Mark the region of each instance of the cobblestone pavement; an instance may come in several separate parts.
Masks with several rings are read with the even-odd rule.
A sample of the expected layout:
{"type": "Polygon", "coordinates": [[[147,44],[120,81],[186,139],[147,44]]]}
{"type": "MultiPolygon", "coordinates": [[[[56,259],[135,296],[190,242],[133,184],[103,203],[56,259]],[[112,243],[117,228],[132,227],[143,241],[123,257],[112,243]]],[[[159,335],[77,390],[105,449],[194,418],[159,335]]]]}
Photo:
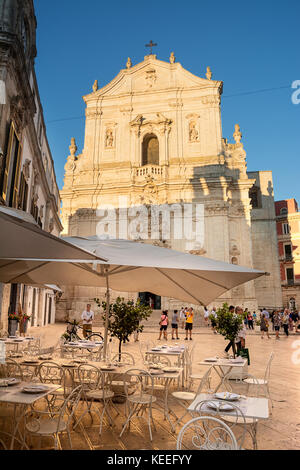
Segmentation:
{"type": "MultiPolygon", "coordinates": [[[[271,352],[275,353],[271,369],[270,389],[274,404],[272,414],[268,420],[259,422],[258,429],[258,449],[300,449],[300,383],[299,379],[300,359],[300,335],[292,334],[288,337],[281,335],[279,341],[272,335],[270,339],[261,339],[259,333],[250,331],[246,339],[246,345],[249,349],[251,364],[249,368],[249,373],[258,377],[263,377],[267,361],[271,352]]],[[[150,443],[147,426],[142,420],[134,420],[129,432],[125,431],[121,439],[119,435],[124,421],[124,405],[117,405],[121,414],[114,419],[114,425],[112,429],[106,421],[101,437],[98,433],[99,429],[98,417],[92,424],[88,413],[80,425],[80,429],[72,432],[73,449],[148,449],[161,450],[176,449],[176,438],[181,426],[177,427],[175,435],[171,431],[168,422],[164,421],[162,413],[154,410],[154,420],[156,428],[153,432],[153,443],[150,443]]],[[[193,341],[195,348],[193,373],[201,371],[201,366],[197,365],[198,360],[217,354],[221,355],[227,342],[222,336],[215,334],[208,328],[195,328],[193,335],[193,341]]],[[[65,324],[56,324],[41,328],[33,328],[29,329],[29,334],[41,334],[44,345],[48,347],[56,344],[60,336],[65,330],[65,324]]],[[[138,344],[132,338],[130,342],[122,346],[122,351],[132,353],[136,360],[137,364],[142,364],[138,344]]],[[[138,341],[157,340],[158,334],[153,328],[146,329],[140,336],[138,341]]],[[[69,449],[68,437],[62,436],[59,443],[63,449],[69,449]]],[[[45,438],[42,442],[42,448],[49,449],[52,445],[52,441],[45,438]]],[[[251,449],[251,441],[247,437],[244,448],[251,449]]],[[[180,340],[184,340],[185,335],[183,330],[179,330],[180,340]]],[[[117,343],[113,347],[117,352],[117,343]]],[[[168,343],[174,343],[169,338],[168,343]]],[[[36,447],[34,440],[32,445],[36,447]]]]}

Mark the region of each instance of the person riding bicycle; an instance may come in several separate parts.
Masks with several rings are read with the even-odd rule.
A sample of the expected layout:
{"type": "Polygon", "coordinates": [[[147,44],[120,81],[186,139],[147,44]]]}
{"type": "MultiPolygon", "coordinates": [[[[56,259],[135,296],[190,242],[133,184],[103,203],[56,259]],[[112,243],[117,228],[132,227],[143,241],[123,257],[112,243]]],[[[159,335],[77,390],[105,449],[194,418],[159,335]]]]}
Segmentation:
{"type": "Polygon", "coordinates": [[[92,332],[92,322],[94,319],[94,313],[91,309],[91,305],[89,304],[87,304],[86,310],[83,311],[81,317],[83,321],[83,334],[84,338],[87,338],[92,332]]]}

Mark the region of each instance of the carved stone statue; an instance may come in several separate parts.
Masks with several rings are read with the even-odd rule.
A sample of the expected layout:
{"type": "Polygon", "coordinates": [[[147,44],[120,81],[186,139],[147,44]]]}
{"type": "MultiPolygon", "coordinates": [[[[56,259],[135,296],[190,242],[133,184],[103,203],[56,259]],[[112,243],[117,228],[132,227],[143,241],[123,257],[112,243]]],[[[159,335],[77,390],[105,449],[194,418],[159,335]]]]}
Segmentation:
{"type": "Polygon", "coordinates": [[[127,61],[126,66],[127,69],[131,68],[132,64],[132,62],[130,58],[128,57],[127,61]]]}
{"type": "Polygon", "coordinates": [[[210,68],[209,66],[207,67],[206,78],[209,80],[211,80],[212,76],[212,73],[210,68]]]}
{"type": "Polygon", "coordinates": [[[77,150],[76,141],[75,143],[75,138],[73,138],[75,137],[71,138],[71,145],[69,147],[71,157],[75,158],[75,154],[77,150]]]}
{"type": "Polygon", "coordinates": [[[174,52],[171,52],[170,57],[169,59],[171,64],[175,63],[175,57],[174,52]]]}
{"type": "Polygon", "coordinates": [[[192,142],[198,141],[198,134],[199,136],[197,129],[196,130],[196,125],[194,121],[191,121],[189,125],[189,140],[192,142]]]}
{"type": "Polygon", "coordinates": [[[98,89],[98,80],[95,80],[94,84],[93,85],[93,92],[95,93],[98,89]]]}
{"type": "Polygon", "coordinates": [[[106,134],[106,147],[108,148],[112,148],[114,143],[114,139],[112,130],[111,129],[107,129],[106,134]]]}
{"type": "Polygon", "coordinates": [[[236,143],[240,143],[242,136],[242,134],[240,130],[240,127],[237,123],[235,126],[235,131],[233,135],[233,137],[236,143]]]}

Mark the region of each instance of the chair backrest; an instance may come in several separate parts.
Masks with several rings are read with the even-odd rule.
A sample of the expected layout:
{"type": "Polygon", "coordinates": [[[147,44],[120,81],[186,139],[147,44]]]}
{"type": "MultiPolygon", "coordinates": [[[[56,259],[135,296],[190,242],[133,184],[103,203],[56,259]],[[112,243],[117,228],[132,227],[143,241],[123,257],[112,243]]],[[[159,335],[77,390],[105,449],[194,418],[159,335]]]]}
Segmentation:
{"type": "Polygon", "coordinates": [[[72,390],[70,394],[66,397],[64,402],[60,410],[60,411],[57,422],[57,427],[55,432],[59,432],[60,426],[60,422],[65,421],[65,417],[67,417],[67,425],[68,427],[71,422],[75,414],[81,398],[83,394],[83,389],[81,385],[79,385],[79,386],[72,390]]]}
{"type": "Polygon", "coordinates": [[[129,385],[135,383],[136,386],[134,395],[142,400],[142,396],[146,393],[145,392],[147,386],[147,395],[150,395],[150,407],[152,404],[153,393],[154,387],[154,379],[152,375],[148,371],[141,369],[136,368],[132,368],[127,371],[123,379],[124,389],[127,400],[130,394],[129,391],[129,385]],[[130,377],[130,382],[129,380],[130,377]]]}
{"type": "Polygon", "coordinates": [[[63,368],[60,365],[53,361],[43,361],[41,364],[40,362],[37,372],[39,379],[42,383],[57,384],[64,384],[65,372],[63,368]]]}
{"type": "Polygon", "coordinates": [[[99,368],[93,365],[87,364],[81,364],[77,370],[79,381],[84,390],[94,390],[98,388],[103,388],[104,382],[103,375],[99,368]]]}
{"type": "Polygon", "coordinates": [[[243,445],[245,438],[247,430],[246,425],[246,420],[243,412],[236,402],[230,402],[223,400],[213,398],[211,399],[207,399],[200,402],[196,405],[194,412],[204,416],[211,415],[221,420],[224,420],[229,427],[233,431],[237,441],[239,449],[241,449],[243,445]],[[232,409],[228,415],[229,411],[226,411],[226,406],[228,409],[228,404],[232,409]]]}
{"type": "Polygon", "coordinates": [[[7,377],[14,377],[23,380],[23,374],[21,366],[14,360],[10,358],[8,358],[6,359],[6,363],[4,366],[4,372],[7,377]]]}
{"type": "Polygon", "coordinates": [[[210,382],[210,377],[212,370],[213,367],[212,366],[208,368],[208,369],[203,376],[200,381],[198,386],[196,394],[198,395],[198,394],[202,393],[205,388],[206,387],[207,387],[207,391],[209,390],[210,382]]]}
{"type": "Polygon", "coordinates": [[[135,365],[135,360],[133,355],[129,353],[125,352],[120,352],[122,353],[118,353],[112,356],[111,361],[112,362],[118,362],[119,364],[128,365],[135,365]]]}
{"type": "Polygon", "coordinates": [[[265,381],[269,381],[270,376],[271,364],[274,357],[274,352],[271,352],[266,368],[264,378],[265,381]]]}
{"type": "Polygon", "coordinates": [[[177,440],[177,450],[182,450],[186,449],[191,450],[238,450],[238,445],[235,437],[229,426],[219,419],[211,416],[202,416],[194,418],[184,425],[180,431],[177,440]]]}

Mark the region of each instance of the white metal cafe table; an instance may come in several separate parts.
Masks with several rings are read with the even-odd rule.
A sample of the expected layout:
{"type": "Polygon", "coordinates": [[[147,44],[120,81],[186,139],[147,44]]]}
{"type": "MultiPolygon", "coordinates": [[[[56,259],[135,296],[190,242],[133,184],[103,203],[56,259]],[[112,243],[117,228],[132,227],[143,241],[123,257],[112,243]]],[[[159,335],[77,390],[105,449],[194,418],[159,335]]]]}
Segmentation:
{"type": "MultiPolygon", "coordinates": [[[[185,365],[184,357],[185,355],[185,345],[180,345],[170,346],[165,345],[161,346],[157,346],[145,352],[146,360],[149,356],[154,358],[156,356],[163,356],[176,357],[177,359],[177,363],[178,367],[180,367],[184,369],[185,365]]],[[[185,373],[183,373],[182,376],[182,385],[184,388],[184,381],[185,373]]]]}
{"type": "Polygon", "coordinates": [[[13,448],[15,437],[19,429],[20,424],[26,413],[27,408],[38,400],[50,394],[62,386],[59,384],[49,384],[22,382],[16,379],[10,377],[5,379],[0,379],[0,403],[15,405],[14,406],[13,414],[14,428],[10,447],[11,451],[13,448]],[[36,388],[40,386],[40,389],[36,388]],[[17,412],[19,407],[19,413],[17,412]]]}
{"type": "Polygon", "coordinates": [[[231,374],[232,368],[243,368],[247,362],[247,359],[239,357],[235,359],[229,359],[215,358],[207,358],[197,364],[202,365],[213,367],[217,375],[219,376],[220,380],[215,389],[214,393],[218,391],[223,384],[227,391],[232,391],[231,387],[228,380],[231,374]],[[228,370],[224,370],[225,367],[228,370]]]}
{"type": "MultiPolygon", "coordinates": [[[[239,395],[237,400],[232,402],[235,406],[239,408],[245,419],[252,420],[249,422],[245,422],[252,428],[250,433],[252,440],[254,449],[257,449],[257,428],[259,420],[267,420],[269,417],[269,400],[266,398],[254,397],[250,397],[239,395]]],[[[221,409],[219,400],[221,398],[216,398],[214,393],[204,393],[197,395],[193,402],[189,405],[188,410],[193,417],[199,416],[199,406],[201,402],[205,402],[201,408],[201,413],[209,414],[213,414],[216,412],[216,408],[212,406],[214,401],[217,401],[218,414],[226,421],[226,417],[232,417],[236,418],[236,407],[231,410],[227,407],[226,411],[221,409]],[[209,402],[205,401],[209,400],[209,402]]],[[[227,401],[227,404],[230,405],[231,401],[227,401]]],[[[222,398],[221,403],[226,402],[222,398]]],[[[223,394],[221,392],[218,396],[223,394]]]]}

